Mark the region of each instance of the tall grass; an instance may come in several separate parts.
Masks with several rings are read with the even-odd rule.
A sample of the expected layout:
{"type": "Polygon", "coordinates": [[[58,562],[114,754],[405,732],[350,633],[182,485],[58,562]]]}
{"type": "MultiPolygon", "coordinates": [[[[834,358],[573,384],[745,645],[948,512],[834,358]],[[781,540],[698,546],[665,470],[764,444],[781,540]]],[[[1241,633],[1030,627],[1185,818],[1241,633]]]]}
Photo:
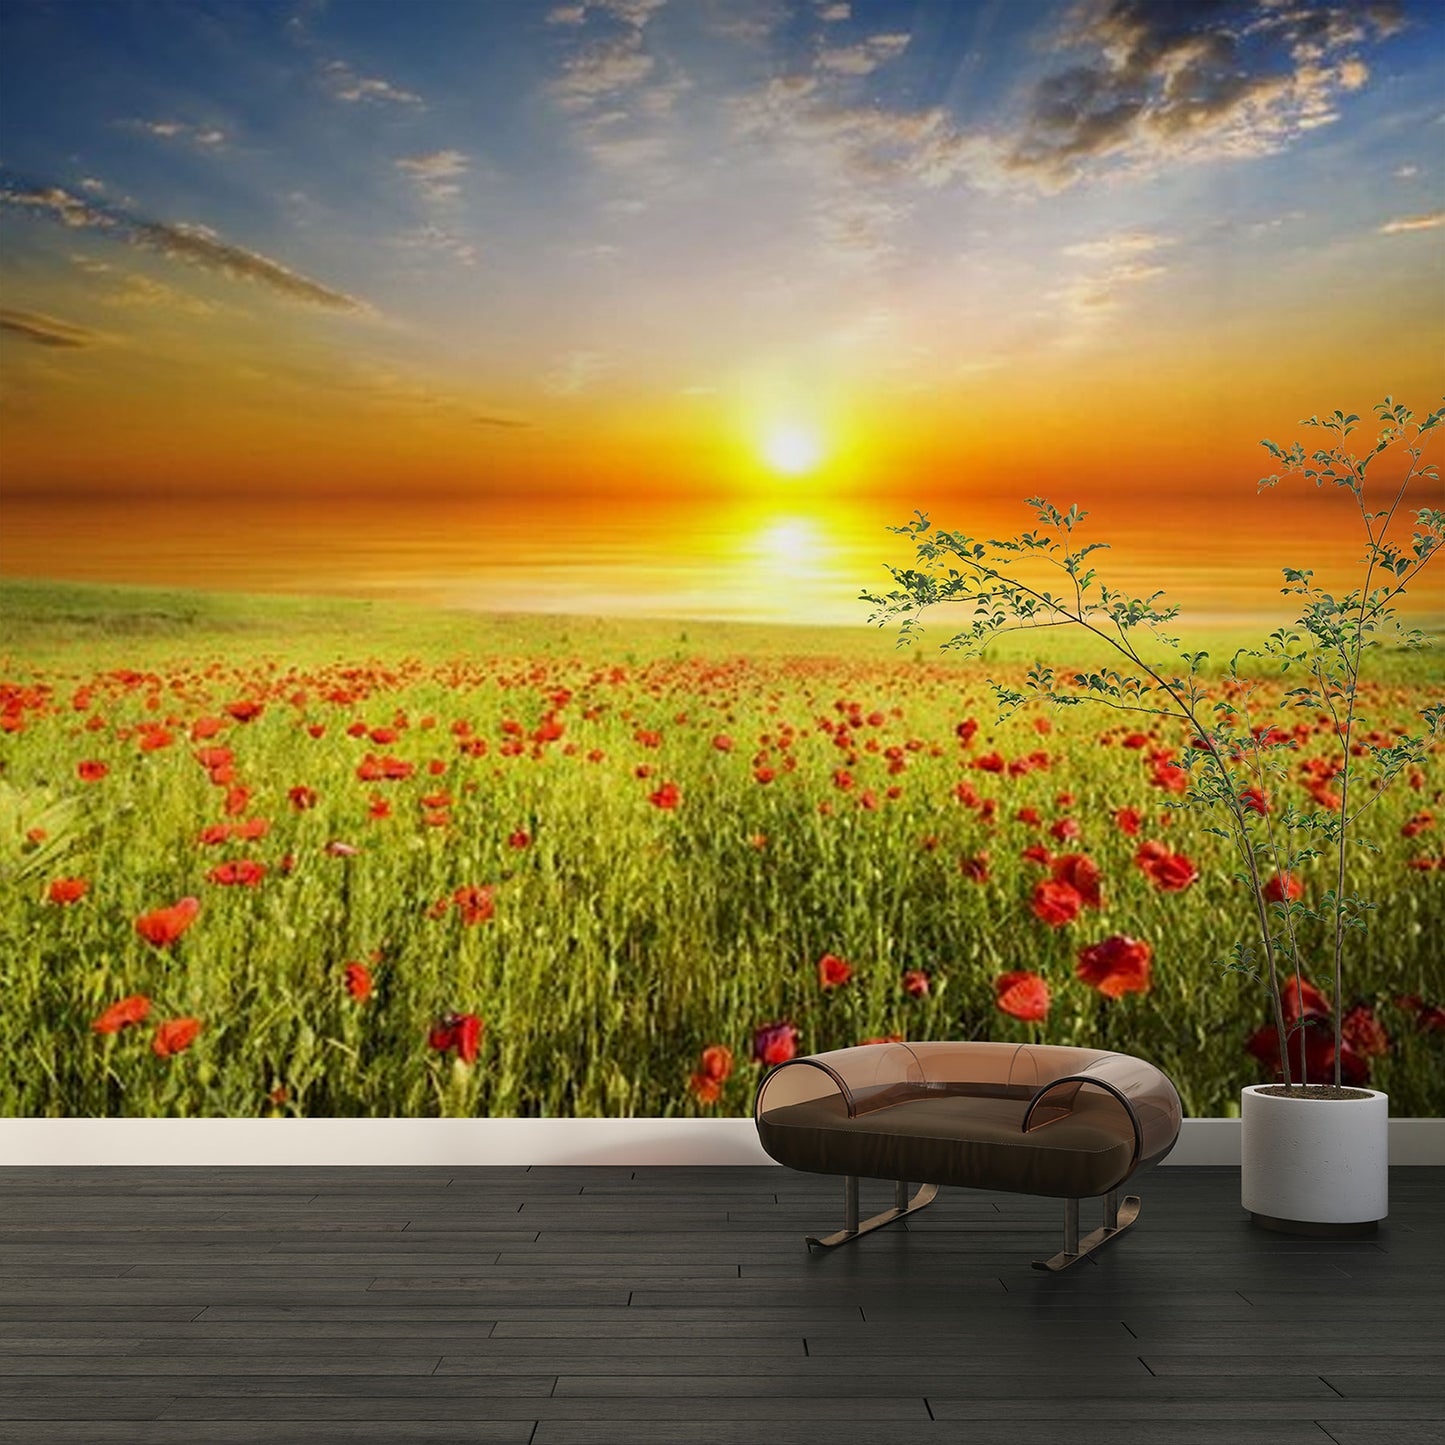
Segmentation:
{"type": "MultiPolygon", "coordinates": [[[[1176,1080],[1190,1114],[1225,1114],[1262,1071],[1243,1043],[1266,1020],[1263,994],[1212,965],[1248,921],[1228,861],[1151,782],[1150,752],[1185,740],[1151,735],[1136,749],[1110,716],[1069,714],[1042,734],[1028,715],[997,730],[977,672],[932,657],[894,658],[872,636],[703,627],[438,617],[349,603],[236,603],[177,593],[169,599],[10,588],[0,780],[0,1112],[13,1115],[659,1115],[746,1112],[760,1067],[751,1057],[754,1031],[779,1020],[797,1026],[799,1050],[818,1051],[875,1037],[1028,1039],[1120,1048],[1154,1060],[1176,1080]],[[1054,929],[1028,903],[1046,868],[1020,855],[1030,845],[1090,855],[1103,873],[1103,906],[1054,929]],[[1078,949],[1117,933],[1153,946],[1151,988],[1110,1000],[1075,976],[1078,949]],[[1042,974],[1054,996],[1046,1019],[1025,1024],[996,1007],[995,979],[1018,969],[1042,974]],[[1150,837],[1190,856],[1201,878],[1183,893],[1161,893],[1133,859],[1150,837]],[[200,917],[169,947],[144,941],[135,918],[188,896],[201,899],[200,917]],[[486,1028],[473,1064],[428,1042],[439,1019],[475,1013],[486,1028]],[[703,1048],[729,1047],[737,1063],[712,1104],[688,1087],[703,1048]],[[92,1027],[108,1006],[135,994],[152,1000],[147,1020],[108,1034],[92,1027]],[[154,1051],[156,1024],[184,1016],[202,1022],[194,1044],[168,1058],[154,1051]],[[470,923],[452,897],[463,887],[491,888],[492,916],[470,923]],[[265,865],[255,886],[210,881],[228,859],[265,865]],[[261,820],[265,835],[202,843],[203,829],[261,820]],[[995,751],[1010,763],[1043,752],[1048,761],[1013,776],[977,766],[995,751]],[[367,755],[411,765],[405,778],[359,778],[367,755]],[[848,983],[825,990],[817,968],[824,953],[852,965],[848,983]],[[233,777],[214,777],[198,756],[220,746],[234,754],[233,777]],[[89,883],[78,902],[51,902],[50,885],[65,877],[89,883]],[[347,992],[346,963],[369,970],[370,997],[347,992]],[[1113,821],[1124,807],[1144,815],[1137,838],[1113,821]],[[904,992],[907,970],[928,974],[926,996],[904,992]],[[226,713],[238,701],[262,704],[251,722],[226,713]],[[1071,842],[1049,835],[1067,817],[1081,830],[1071,842]],[[83,762],[105,763],[105,777],[82,781],[83,762]],[[293,788],[312,789],[315,805],[297,809],[293,788]]],[[[1439,771],[1382,803],[1358,887],[1382,903],[1349,976],[1391,1040],[1371,1069],[1398,1114],[1440,1114],[1445,1036],[1401,996],[1445,1003],[1443,871],[1408,866],[1441,853],[1434,820],[1404,837],[1407,820],[1438,810],[1439,771]]],[[[1397,718],[1444,691],[1434,676],[1401,663],[1375,701],[1397,718]]],[[[1326,753],[1330,738],[1311,734],[1300,758],[1326,753]]]]}

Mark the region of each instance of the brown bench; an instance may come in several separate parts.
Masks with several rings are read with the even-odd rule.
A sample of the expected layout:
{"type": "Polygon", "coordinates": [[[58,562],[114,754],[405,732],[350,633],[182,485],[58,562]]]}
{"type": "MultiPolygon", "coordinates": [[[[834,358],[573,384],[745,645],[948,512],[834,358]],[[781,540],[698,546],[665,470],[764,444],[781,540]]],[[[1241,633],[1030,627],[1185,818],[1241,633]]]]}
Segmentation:
{"type": "Polygon", "coordinates": [[[1139,1215],[1139,1196],[1118,1197],[1122,1184],[1168,1155],[1179,1135],[1182,1108],[1172,1082],[1155,1066],[1129,1055],[1059,1046],[978,1042],[871,1044],[798,1058],[773,1069],[759,1085],[753,1114],[763,1149],[778,1162],[796,1169],[845,1177],[845,1226],[828,1237],[808,1236],[808,1246],[831,1248],[905,1217],[929,1204],[943,1184],[1065,1199],[1065,1248],[1036,1268],[1063,1269],[1127,1228],[1139,1215]],[[859,1225],[859,1178],[895,1180],[895,1206],[859,1225]],[[1104,1226],[1079,1241],[1079,1199],[1104,1199],[1104,1226]],[[908,1182],[922,1185],[910,1200],[908,1182]]]}

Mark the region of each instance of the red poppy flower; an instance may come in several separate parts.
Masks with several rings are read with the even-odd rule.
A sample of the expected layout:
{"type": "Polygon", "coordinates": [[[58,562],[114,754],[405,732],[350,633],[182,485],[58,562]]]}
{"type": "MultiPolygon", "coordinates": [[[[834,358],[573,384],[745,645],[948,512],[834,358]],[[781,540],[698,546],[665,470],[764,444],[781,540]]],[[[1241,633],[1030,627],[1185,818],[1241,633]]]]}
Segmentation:
{"type": "Polygon", "coordinates": [[[489,885],[465,886],[457,889],[452,896],[452,902],[461,913],[464,924],[470,926],[491,920],[495,912],[494,891],[489,885]]]}
{"type": "Polygon", "coordinates": [[[1103,907],[1100,885],[1101,876],[1099,868],[1089,856],[1081,854],[1066,854],[1055,859],[1052,864],[1052,875],[1054,880],[1068,884],[1076,890],[1085,906],[1095,909],[1103,907]]]}
{"type": "Polygon", "coordinates": [[[733,1070],[734,1062],[732,1049],[721,1045],[710,1045],[703,1050],[701,1056],[700,1072],[703,1077],[720,1083],[729,1078],[733,1070]]]}
{"type": "Polygon", "coordinates": [[[1050,1004],[1050,990],[1040,974],[1024,971],[1015,971],[1001,975],[995,980],[996,1006],[1002,1011],[1022,1021],[1037,1022],[1046,1017],[1050,1004]]]}
{"type": "Polygon", "coordinates": [[[230,860],[212,869],[207,875],[208,881],[221,886],[258,887],[266,875],[267,869],[265,864],[252,860],[230,860]]]}
{"type": "Polygon", "coordinates": [[[734,746],[734,742],[732,738],[724,733],[713,736],[712,743],[713,748],[722,752],[729,752],[733,750],[734,746]]]}
{"type": "Polygon", "coordinates": [[[1115,935],[1080,950],[1075,974],[1084,982],[1095,987],[1105,997],[1116,999],[1126,992],[1146,993],[1149,989],[1152,948],[1148,943],[1120,935],[1115,935]]]}
{"type": "Polygon", "coordinates": [[[962,876],[977,884],[983,884],[990,881],[991,875],[989,864],[990,856],[988,852],[980,852],[972,856],[961,858],[959,862],[959,869],[962,876]]]}
{"type": "Polygon", "coordinates": [[[921,998],[927,996],[930,990],[930,977],[924,970],[909,970],[904,973],[902,983],[904,991],[912,998],[921,998]]]}
{"type": "Polygon", "coordinates": [[[715,1105],[721,1097],[721,1085],[719,1081],[701,1073],[692,1073],[689,1080],[689,1088],[700,1105],[715,1105]]]}
{"type": "Polygon", "coordinates": [[[139,916],[134,923],[136,932],[148,942],[157,947],[166,947],[176,942],[194,922],[200,911],[200,901],[194,897],[186,897],[170,907],[161,908],[139,916]]]}
{"type": "Polygon", "coordinates": [[[250,788],[239,785],[229,787],[224,801],[223,810],[228,816],[238,816],[246,811],[250,803],[252,792],[250,788]]]}
{"type": "Polygon", "coordinates": [[[1289,977],[1281,988],[1281,1002],[1283,1014],[1287,1024],[1293,1024],[1304,1018],[1328,1018],[1332,1011],[1330,1001],[1306,979],[1297,984],[1295,977],[1289,977]]]}
{"type": "Polygon", "coordinates": [[[974,719],[968,718],[956,725],[955,734],[963,745],[969,745],[979,730],[979,725],[974,719]]]}
{"type": "Polygon", "coordinates": [[[817,968],[820,986],[826,990],[847,985],[853,974],[852,966],[839,957],[830,953],[825,953],[818,961],[817,968]]]}
{"type": "Polygon", "coordinates": [[[995,751],[975,759],[973,766],[978,769],[992,773],[1003,773],[1008,765],[1002,755],[995,751]]]}
{"type": "Polygon", "coordinates": [[[255,841],[267,836],[271,826],[268,820],[261,818],[253,818],[236,823],[232,829],[232,835],[237,839],[249,841],[255,841]]]}
{"type": "Polygon", "coordinates": [[[1270,811],[1269,801],[1266,794],[1256,786],[1243,790],[1239,796],[1239,801],[1244,812],[1256,814],[1261,816],[1270,811]]]}
{"type": "Polygon", "coordinates": [[[1264,887],[1263,894],[1266,901],[1274,903],[1283,903],[1287,897],[1291,902],[1302,897],[1304,891],[1297,875],[1289,875],[1287,887],[1283,875],[1276,874],[1264,887]]]}
{"type": "Polygon", "coordinates": [[[1050,926],[1056,928],[1064,926],[1076,918],[1083,904],[1083,897],[1071,884],[1052,878],[1035,885],[1030,902],[1031,911],[1050,926]]]}
{"type": "Polygon", "coordinates": [[[454,1050],[462,1063],[469,1065],[476,1061],[485,1024],[477,1015],[452,1013],[439,1022],[428,1034],[429,1046],[442,1053],[454,1050]]]}
{"type": "Polygon", "coordinates": [[[1121,744],[1124,748],[1138,750],[1145,748],[1149,745],[1150,739],[1145,734],[1134,732],[1124,737],[1121,744]]]}
{"type": "Polygon", "coordinates": [[[1403,824],[1400,831],[1402,837],[1412,838],[1434,826],[1433,814],[1423,810],[1414,815],[1403,824]]]}
{"type": "Polygon", "coordinates": [[[1342,1044],[1353,1050],[1363,1057],[1382,1056],[1389,1052],[1390,1042],[1387,1034],[1371,1007],[1365,1004],[1357,1004],[1346,1012],[1341,1023],[1342,1044]]]}
{"type": "MultiPolygon", "coordinates": [[[[1289,1054],[1293,1083],[1325,1084],[1334,1082],[1334,1054],[1333,1029],[1326,1020],[1306,1020],[1290,1037],[1289,1054]]],[[[1263,1064],[1275,1068],[1274,1078],[1282,1078],[1278,1031],[1273,1024],[1255,1031],[1246,1042],[1246,1050],[1263,1064]]],[[[1340,1052],[1341,1083],[1357,1087],[1369,1082],[1369,1062],[1345,1043],[1340,1052]]]]}
{"type": "Polygon", "coordinates": [[[349,962],[344,967],[344,982],[347,993],[356,1001],[363,1002],[370,998],[374,990],[373,978],[369,969],[364,964],[357,962],[349,962]]]}
{"type": "Polygon", "coordinates": [[[181,1017],[164,1021],[158,1025],[152,1044],[152,1050],[159,1058],[168,1058],[190,1047],[202,1029],[202,1022],[196,1017],[181,1017]]]}
{"type": "Polygon", "coordinates": [[[1069,816],[1058,820],[1050,827],[1049,832],[1057,840],[1063,842],[1075,840],[1081,836],[1081,828],[1077,821],[1069,816]]]}
{"type": "Polygon", "coordinates": [[[64,877],[53,880],[48,886],[47,897],[49,902],[63,906],[77,902],[86,895],[90,887],[89,881],[79,877],[64,877]]]}
{"type": "Polygon", "coordinates": [[[779,1021],[761,1027],[754,1033],[753,1058],[757,1061],[770,1066],[782,1064],[794,1058],[797,1052],[798,1032],[795,1026],[788,1022],[779,1021]]]}
{"type": "Polygon", "coordinates": [[[319,795],[315,789],[299,784],[288,791],[288,798],[292,807],[298,812],[311,810],[316,806],[319,800],[319,795]]]}
{"type": "Polygon", "coordinates": [[[77,766],[77,773],[80,779],[85,782],[95,782],[104,778],[110,772],[107,764],[98,760],[87,760],[80,762],[77,766]]]}
{"type": "Polygon", "coordinates": [[[754,769],[753,775],[756,782],[761,785],[770,784],[776,778],[776,772],[772,768],[764,767],[758,767],[754,769]]]}
{"type": "Polygon", "coordinates": [[[223,707],[223,711],[237,722],[248,723],[259,717],[264,710],[263,704],[250,700],[242,700],[227,704],[223,707]]]}
{"type": "Polygon", "coordinates": [[[1135,854],[1135,863],[1161,892],[1179,892],[1189,888],[1200,876],[1197,868],[1185,855],[1173,852],[1165,845],[1156,841],[1148,841],[1135,854]]]}
{"type": "Polygon", "coordinates": [[[664,810],[675,810],[681,801],[681,791],[677,784],[670,782],[664,782],[658,789],[649,795],[649,800],[654,806],[664,810]]]}
{"type": "Polygon", "coordinates": [[[112,1005],[93,1021],[91,1027],[97,1033],[118,1033],[126,1027],[143,1022],[151,1010],[151,1001],[147,996],[138,994],[126,998],[112,1005]]]}
{"type": "Polygon", "coordinates": [[[1138,809],[1127,807],[1116,811],[1113,816],[1114,822],[1127,836],[1137,836],[1142,825],[1142,816],[1138,809]]]}
{"type": "Polygon", "coordinates": [[[1189,773],[1182,765],[1175,761],[1167,760],[1156,764],[1150,775],[1150,782],[1155,786],[1167,792],[1180,793],[1187,791],[1189,784],[1189,773]]]}
{"type": "Polygon", "coordinates": [[[1023,860],[1033,862],[1045,867],[1051,867],[1054,860],[1051,851],[1045,846],[1041,844],[1035,844],[1021,850],[1020,856],[1023,860]]]}

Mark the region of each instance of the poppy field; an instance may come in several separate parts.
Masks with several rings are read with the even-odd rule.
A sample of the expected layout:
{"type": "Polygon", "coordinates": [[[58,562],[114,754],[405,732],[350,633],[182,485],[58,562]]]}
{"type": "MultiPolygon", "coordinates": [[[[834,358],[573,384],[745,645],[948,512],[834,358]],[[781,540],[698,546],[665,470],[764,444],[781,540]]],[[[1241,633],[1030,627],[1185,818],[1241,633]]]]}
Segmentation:
{"type": "MultiPolygon", "coordinates": [[[[923,650],[897,655],[878,637],[656,623],[589,627],[559,619],[473,619],[339,604],[314,616],[275,605],[259,630],[200,598],[158,606],[109,593],[91,610],[35,586],[11,589],[0,655],[0,1113],[13,1116],[745,1115],[762,1068],[797,1054],[891,1037],[1032,1040],[1136,1051],[1171,1074],[1191,1115],[1236,1113],[1239,1088],[1275,1075],[1264,990],[1215,965],[1248,923],[1222,844],[1176,808],[1184,739],[1088,708],[998,722],[982,669],[923,650]]],[[[1380,905],[1347,966],[1344,1072],[1389,1092],[1395,1115],[1445,1113],[1445,823],[1438,752],[1377,807],[1355,885],[1380,905]]],[[[1388,659],[1369,699],[1382,739],[1445,689],[1430,656],[1388,659]]],[[[1282,706],[1268,722],[1295,739],[1300,796],[1328,808],[1332,732],[1282,706]]],[[[1287,998],[1315,1078],[1333,1062],[1330,1004],[1307,982],[1287,998]]],[[[1023,659],[991,664],[994,675],[1022,675],[1023,659]]],[[[1325,889],[1325,861],[1298,886],[1325,889]]]]}

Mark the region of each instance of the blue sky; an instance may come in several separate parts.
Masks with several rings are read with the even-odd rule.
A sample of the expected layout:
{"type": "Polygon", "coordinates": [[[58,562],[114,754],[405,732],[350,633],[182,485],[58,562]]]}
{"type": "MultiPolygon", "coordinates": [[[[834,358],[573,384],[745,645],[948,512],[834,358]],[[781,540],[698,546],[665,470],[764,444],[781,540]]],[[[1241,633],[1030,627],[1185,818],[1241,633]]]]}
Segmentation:
{"type": "Polygon", "coordinates": [[[12,437],[7,489],[34,497],[184,491],[187,476],[217,475],[252,492],[337,488],[370,497],[409,488],[488,497],[520,527],[536,498],[631,488],[651,507],[746,479],[767,428],[802,423],[823,433],[830,497],[878,495],[901,476],[925,499],[985,470],[998,497],[1031,488],[1067,453],[1083,477],[1103,477],[1123,447],[1196,496],[1213,485],[1200,457],[1338,397],[1359,409],[1383,389],[1438,388],[1445,184],[1445,14],[1438,4],[1263,0],[893,3],[888,0],[379,0],[302,3],[10,0],[0,11],[0,397],[12,437]]]}

